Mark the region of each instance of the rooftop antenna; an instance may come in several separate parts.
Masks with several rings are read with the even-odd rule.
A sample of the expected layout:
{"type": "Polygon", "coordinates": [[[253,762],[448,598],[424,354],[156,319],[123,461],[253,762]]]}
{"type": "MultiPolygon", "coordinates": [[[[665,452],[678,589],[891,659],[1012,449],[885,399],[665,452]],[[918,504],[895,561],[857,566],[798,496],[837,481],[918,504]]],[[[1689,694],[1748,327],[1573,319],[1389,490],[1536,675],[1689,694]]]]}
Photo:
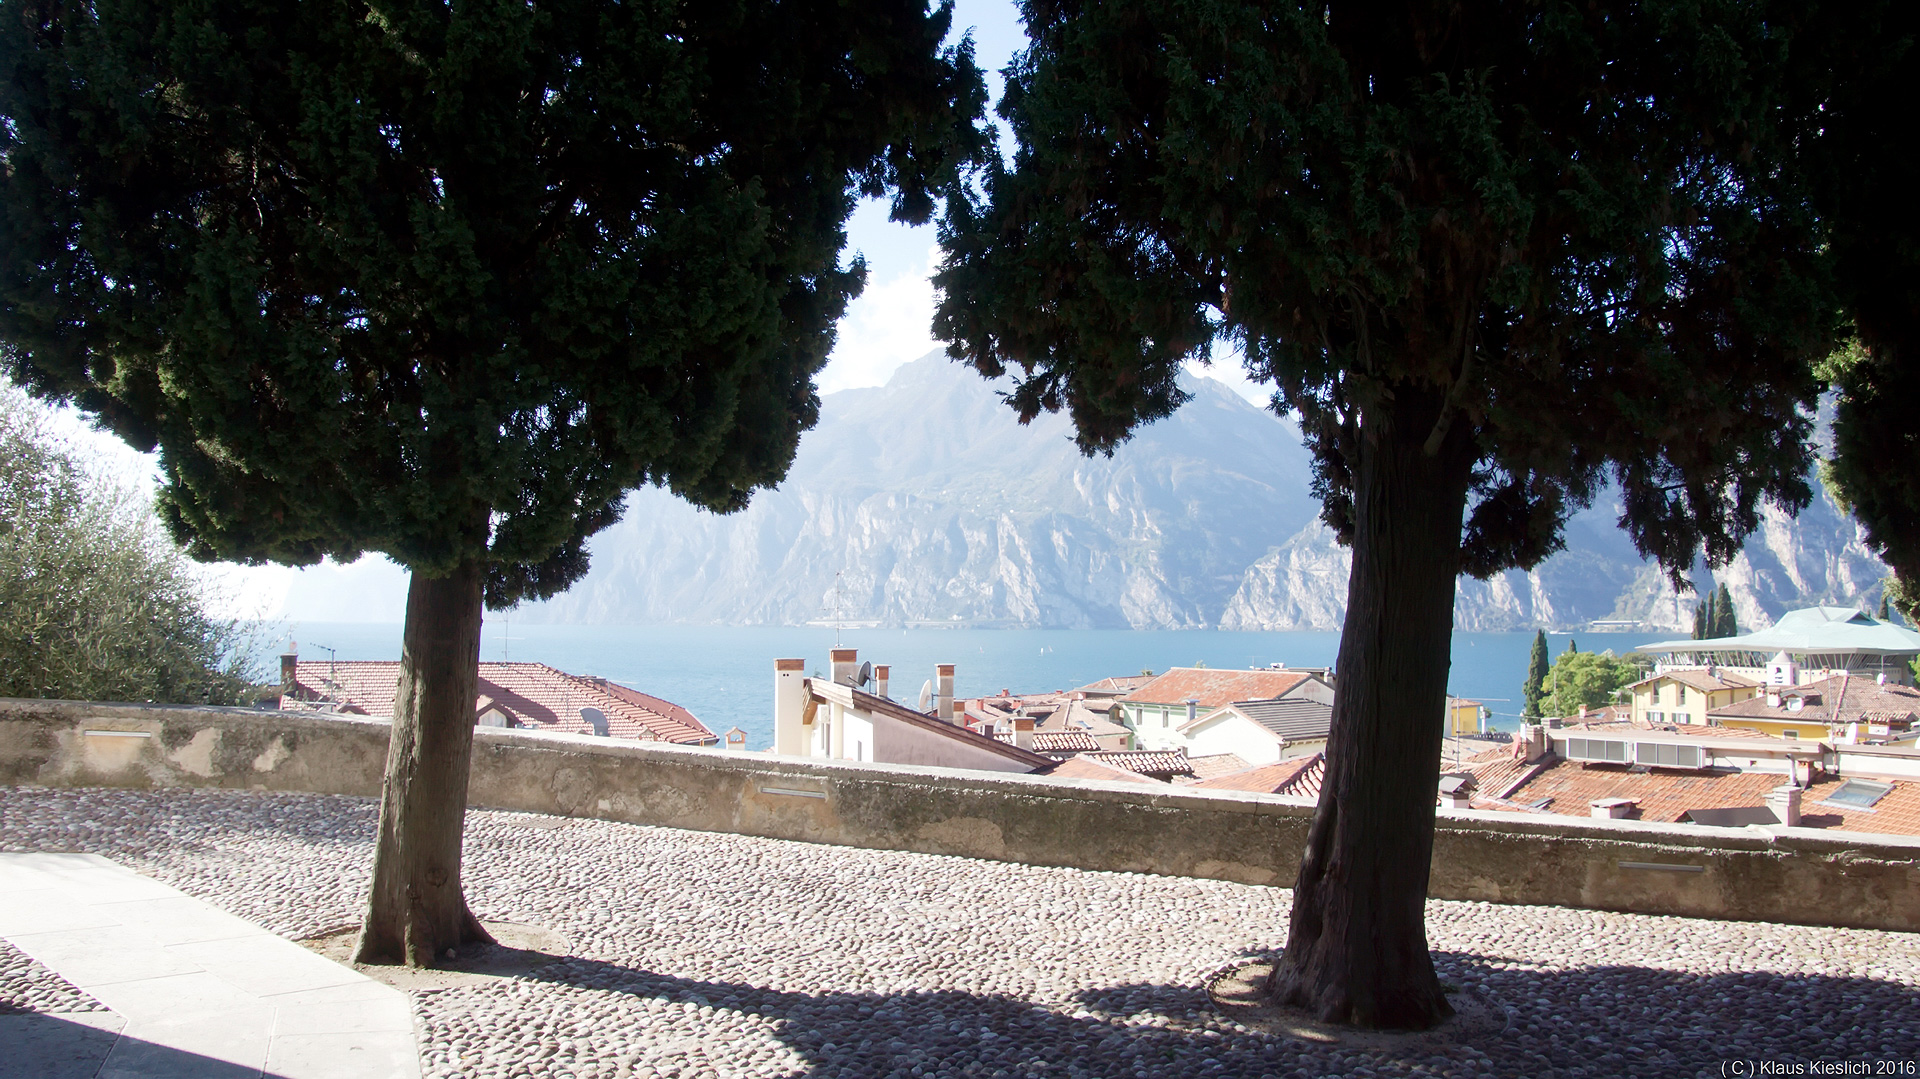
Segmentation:
{"type": "Polygon", "coordinates": [[[310,642],[314,647],[327,651],[329,655],[328,676],[326,684],[326,690],[321,702],[329,704],[336,703],[333,698],[337,686],[336,674],[337,656],[337,650],[327,645],[310,642]]]}
{"type": "Polygon", "coordinates": [[[831,592],[835,634],[835,649],[842,647],[841,635],[844,624],[844,602],[843,575],[842,571],[836,571],[834,587],[831,592]]]}

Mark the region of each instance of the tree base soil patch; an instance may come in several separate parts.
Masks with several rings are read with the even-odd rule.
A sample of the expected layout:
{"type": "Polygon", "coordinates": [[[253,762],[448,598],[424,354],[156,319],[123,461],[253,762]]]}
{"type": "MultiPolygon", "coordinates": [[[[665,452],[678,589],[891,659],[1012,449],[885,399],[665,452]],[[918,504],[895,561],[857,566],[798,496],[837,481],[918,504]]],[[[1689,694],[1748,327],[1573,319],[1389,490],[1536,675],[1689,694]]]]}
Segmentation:
{"type": "Polygon", "coordinates": [[[364,964],[352,961],[361,932],[358,926],[341,928],[301,940],[304,945],[331,960],[349,966],[368,977],[404,991],[432,991],[520,977],[568,956],[572,944],[564,936],[543,928],[511,922],[482,921],[483,926],[495,939],[495,943],[471,943],[458,948],[453,958],[443,958],[432,968],[410,968],[404,965],[364,964]]]}
{"type": "Polygon", "coordinates": [[[1432,1029],[1417,1031],[1369,1030],[1321,1021],[1303,1009],[1272,1005],[1263,990],[1274,963],[1267,959],[1234,966],[1212,977],[1205,986],[1208,996],[1222,1014],[1243,1026],[1312,1043],[1415,1054],[1451,1045],[1485,1045],[1505,1034],[1510,1022],[1504,1008],[1473,993],[1448,990],[1446,998],[1456,1013],[1432,1029]]]}

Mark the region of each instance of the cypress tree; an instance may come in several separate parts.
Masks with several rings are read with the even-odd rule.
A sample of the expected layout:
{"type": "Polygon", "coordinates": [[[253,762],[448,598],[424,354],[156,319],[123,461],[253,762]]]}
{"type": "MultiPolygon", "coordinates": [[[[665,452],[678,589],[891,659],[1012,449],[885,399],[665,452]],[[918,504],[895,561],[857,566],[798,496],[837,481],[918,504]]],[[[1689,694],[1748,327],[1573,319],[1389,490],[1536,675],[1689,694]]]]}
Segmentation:
{"type": "Polygon", "coordinates": [[[1710,637],[1708,608],[1713,604],[1711,594],[1696,605],[1692,639],[1699,640],[1710,637]]]}
{"type": "Polygon", "coordinates": [[[1116,0],[1100,4],[1023,4],[1032,47],[1013,65],[1001,109],[1019,145],[948,204],[936,332],[986,377],[1018,371],[1008,400],[1022,418],[1066,410],[1084,451],[1102,452],[1181,405],[1180,367],[1226,341],[1305,431],[1326,521],[1354,550],[1325,780],[1298,879],[1288,941],[1268,991],[1325,1019],[1378,1027],[1426,1028],[1450,1012],[1431,965],[1423,925],[1456,577],[1534,566],[1560,548],[1565,519],[1613,480],[1632,540],[1677,579],[1699,553],[1722,565],[1757,524],[1759,504],[1804,505],[1814,363],[1837,336],[1822,238],[1798,171],[1784,167],[1818,112],[1780,77],[1805,5],[1688,0],[1572,5],[1116,0]]]}
{"type": "Polygon", "coordinates": [[[1523,687],[1523,715],[1529,718],[1541,718],[1541,701],[1544,691],[1544,685],[1549,669],[1549,647],[1544,630],[1538,630],[1532,646],[1527,674],[1523,687]]]}
{"type": "Polygon", "coordinates": [[[1718,638],[1734,637],[1739,634],[1736,615],[1728,586],[1723,582],[1718,586],[1713,598],[1714,611],[1711,636],[1718,638]]]}
{"type": "Polygon", "coordinates": [[[959,160],[979,151],[983,86],[967,46],[943,52],[950,11],[913,0],[482,0],[452,5],[306,3],[299,0],[0,0],[0,333],[8,372],[40,396],[73,402],[140,449],[159,448],[161,516],[195,558],[302,564],[380,550],[411,570],[398,692],[360,960],[425,964],[484,933],[463,899],[460,859],[482,611],[556,593],[585,573],[588,537],[617,519],[627,490],[650,483],[722,513],[783,478],[819,407],[812,383],[865,268],[839,260],[855,197],[892,193],[896,218],[923,221],[959,160]]]}

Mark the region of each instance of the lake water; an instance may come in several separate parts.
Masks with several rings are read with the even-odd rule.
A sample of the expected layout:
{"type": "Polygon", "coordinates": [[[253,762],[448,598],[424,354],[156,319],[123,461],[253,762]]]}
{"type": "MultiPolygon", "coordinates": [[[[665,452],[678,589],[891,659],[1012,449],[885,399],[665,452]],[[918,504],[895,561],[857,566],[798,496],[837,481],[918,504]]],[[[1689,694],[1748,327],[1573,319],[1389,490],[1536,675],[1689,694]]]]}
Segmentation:
{"type": "MultiPolygon", "coordinates": [[[[891,695],[912,702],[938,663],[955,663],[957,697],[1067,689],[1109,676],[1203,664],[1217,668],[1243,668],[1277,663],[1309,667],[1334,665],[1339,634],[1330,632],[1276,632],[1079,630],[847,629],[838,633],[843,646],[858,648],[862,659],[892,666],[891,695]]],[[[717,733],[736,725],[747,732],[749,749],[771,745],[773,659],[805,658],[811,671],[824,673],[837,634],[832,628],[563,625],[523,625],[492,617],[483,629],[482,660],[539,661],[571,673],[604,677],[685,706],[717,733]]],[[[1495,714],[1492,726],[1509,730],[1517,726],[1520,693],[1533,633],[1455,633],[1450,693],[1483,701],[1495,714]]],[[[399,654],[401,627],[394,623],[308,623],[291,627],[304,660],[326,659],[328,647],[342,660],[394,660],[399,654]]],[[[1580,648],[1624,652],[1645,639],[1643,635],[1585,634],[1580,648]]],[[[1549,634],[1553,655],[1564,650],[1568,636],[1549,634]]]]}

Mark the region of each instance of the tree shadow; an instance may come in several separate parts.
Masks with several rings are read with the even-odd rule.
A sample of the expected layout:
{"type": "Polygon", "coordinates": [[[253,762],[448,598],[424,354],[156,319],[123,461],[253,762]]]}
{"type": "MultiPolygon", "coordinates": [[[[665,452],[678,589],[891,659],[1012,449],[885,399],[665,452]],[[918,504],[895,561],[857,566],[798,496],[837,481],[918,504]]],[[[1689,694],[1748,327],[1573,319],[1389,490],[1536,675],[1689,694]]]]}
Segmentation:
{"type": "MultiPolygon", "coordinates": [[[[1002,995],[944,991],[797,993],[737,983],[680,978],[589,959],[570,958],[535,971],[528,979],[757,1016],[805,1063],[798,1075],[879,1077],[1196,1076],[1241,1077],[1382,1073],[1451,1076],[1583,1077],[1760,1074],[1759,1064],[1912,1060],[1920,1043],[1920,988],[1866,978],[1748,973],[1693,975],[1644,966],[1604,966],[1546,969],[1458,953],[1436,953],[1436,963],[1449,992],[1475,995],[1507,1020],[1457,1043],[1421,1038],[1313,1042],[1248,1026],[1212,1007],[1199,985],[1127,984],[1088,989],[1053,1007],[1002,995]],[[1745,1061],[1746,1072],[1726,1070],[1733,1061],[1745,1061]]],[[[652,1066],[671,1075],[670,1058],[661,1057],[652,1066]]]]}

